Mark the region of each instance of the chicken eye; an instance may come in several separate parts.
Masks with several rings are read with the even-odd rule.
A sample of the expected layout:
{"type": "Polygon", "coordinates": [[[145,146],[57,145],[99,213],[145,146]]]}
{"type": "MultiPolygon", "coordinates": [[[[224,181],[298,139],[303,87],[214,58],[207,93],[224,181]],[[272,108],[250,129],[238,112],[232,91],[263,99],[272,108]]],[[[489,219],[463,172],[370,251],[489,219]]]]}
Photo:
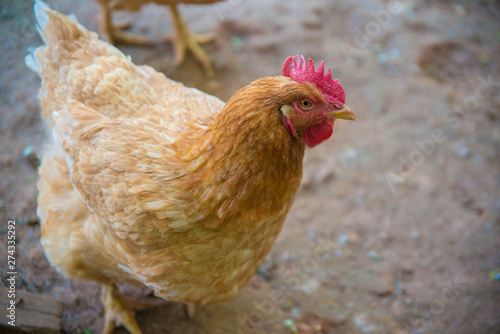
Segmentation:
{"type": "Polygon", "coordinates": [[[302,100],[301,99],[300,104],[301,108],[304,109],[308,110],[312,108],[313,107],[313,103],[309,100],[306,99],[302,100]]]}

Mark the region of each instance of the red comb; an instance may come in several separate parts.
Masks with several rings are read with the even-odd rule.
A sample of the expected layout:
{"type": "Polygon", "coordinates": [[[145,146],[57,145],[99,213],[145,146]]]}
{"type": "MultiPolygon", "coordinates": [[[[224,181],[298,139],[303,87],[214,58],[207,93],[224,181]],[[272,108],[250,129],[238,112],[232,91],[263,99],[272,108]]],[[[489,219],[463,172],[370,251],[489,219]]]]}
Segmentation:
{"type": "Polygon", "coordinates": [[[345,101],[345,93],[343,87],[338,82],[338,80],[332,78],[330,68],[329,66],[325,75],[324,72],[324,62],[322,61],[319,66],[317,72],[313,62],[310,58],[306,63],[304,56],[297,56],[295,57],[288,57],[284,63],[282,72],[284,76],[286,76],[300,83],[307,81],[315,84],[321,91],[328,103],[344,105],[345,101]]]}

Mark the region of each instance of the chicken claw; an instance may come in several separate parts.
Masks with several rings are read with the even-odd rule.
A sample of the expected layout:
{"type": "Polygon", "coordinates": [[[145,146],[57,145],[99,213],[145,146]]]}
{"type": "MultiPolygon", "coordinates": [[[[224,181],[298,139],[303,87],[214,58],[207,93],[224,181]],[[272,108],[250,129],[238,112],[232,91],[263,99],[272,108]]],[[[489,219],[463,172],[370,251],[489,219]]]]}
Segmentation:
{"type": "Polygon", "coordinates": [[[125,31],[119,28],[113,27],[113,28],[110,33],[109,33],[113,41],[113,43],[134,44],[139,45],[151,45],[155,44],[155,41],[147,37],[133,34],[125,31]]]}
{"type": "Polygon", "coordinates": [[[211,42],[215,36],[211,34],[203,35],[196,35],[190,32],[179,13],[176,5],[170,5],[171,10],[174,22],[176,28],[176,32],[174,36],[167,37],[167,40],[171,40],[175,54],[176,65],[180,65],[185,59],[186,50],[189,49],[201,63],[208,75],[213,76],[215,73],[210,58],[200,45],[201,44],[211,42]]]}
{"type": "Polygon", "coordinates": [[[126,27],[127,23],[124,24],[123,27],[114,26],[112,22],[111,14],[111,10],[107,4],[101,4],[102,15],[104,16],[104,27],[107,39],[109,39],[109,42],[113,44],[121,43],[130,44],[147,45],[151,45],[156,44],[154,40],[144,36],[140,36],[127,32],[121,29],[126,27]]]}
{"type": "Polygon", "coordinates": [[[135,318],[136,310],[144,309],[145,305],[139,302],[136,303],[132,302],[120,294],[113,285],[103,287],[103,288],[101,297],[105,308],[105,324],[102,333],[105,334],[112,334],[116,326],[123,326],[132,334],[143,334],[139,327],[135,318]]]}

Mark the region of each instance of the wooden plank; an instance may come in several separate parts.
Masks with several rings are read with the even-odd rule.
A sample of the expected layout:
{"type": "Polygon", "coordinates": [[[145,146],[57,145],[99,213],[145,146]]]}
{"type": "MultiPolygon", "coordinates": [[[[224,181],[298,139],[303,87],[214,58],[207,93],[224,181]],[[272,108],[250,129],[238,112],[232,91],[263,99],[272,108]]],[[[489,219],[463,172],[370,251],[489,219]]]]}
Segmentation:
{"type": "Polygon", "coordinates": [[[62,306],[60,302],[54,298],[50,296],[24,291],[20,290],[16,290],[15,295],[15,303],[16,307],[15,312],[15,327],[8,324],[7,311],[10,301],[8,294],[9,289],[0,285],[0,302],[4,314],[0,318],[0,332],[17,333],[35,333],[46,334],[59,333],[61,329],[61,320],[62,306]]]}

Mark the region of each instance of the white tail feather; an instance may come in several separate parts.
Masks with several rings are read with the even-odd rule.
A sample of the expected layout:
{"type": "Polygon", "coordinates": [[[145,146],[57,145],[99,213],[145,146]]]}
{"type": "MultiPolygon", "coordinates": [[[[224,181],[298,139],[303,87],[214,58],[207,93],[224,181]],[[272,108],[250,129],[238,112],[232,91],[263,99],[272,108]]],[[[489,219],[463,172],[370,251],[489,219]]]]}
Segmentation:
{"type": "Polygon", "coordinates": [[[49,17],[47,13],[44,11],[49,10],[50,10],[50,8],[47,4],[40,0],[35,1],[34,10],[37,23],[36,26],[38,32],[44,41],[45,43],[45,38],[43,34],[43,29],[47,26],[49,17]]]}
{"type": "Polygon", "coordinates": [[[26,64],[28,68],[37,73],[41,73],[40,72],[41,69],[40,64],[36,58],[33,53],[30,53],[25,56],[25,64],[26,64]]]}
{"type": "Polygon", "coordinates": [[[77,18],[75,14],[73,13],[71,13],[67,15],[68,17],[76,23],[79,23],[77,18]]]}
{"type": "Polygon", "coordinates": [[[37,22],[42,29],[48,24],[48,14],[44,11],[51,10],[51,9],[47,4],[40,0],[37,0],[34,5],[34,10],[37,22]]]}
{"type": "MultiPolygon", "coordinates": [[[[48,14],[44,11],[51,9],[47,4],[40,0],[36,0],[34,5],[34,9],[36,20],[36,28],[44,43],[46,43],[45,37],[43,33],[44,28],[47,26],[49,18],[48,14]]],[[[31,47],[27,49],[30,53],[25,56],[25,65],[36,73],[40,73],[41,66],[35,55],[37,48],[31,47]]]]}

